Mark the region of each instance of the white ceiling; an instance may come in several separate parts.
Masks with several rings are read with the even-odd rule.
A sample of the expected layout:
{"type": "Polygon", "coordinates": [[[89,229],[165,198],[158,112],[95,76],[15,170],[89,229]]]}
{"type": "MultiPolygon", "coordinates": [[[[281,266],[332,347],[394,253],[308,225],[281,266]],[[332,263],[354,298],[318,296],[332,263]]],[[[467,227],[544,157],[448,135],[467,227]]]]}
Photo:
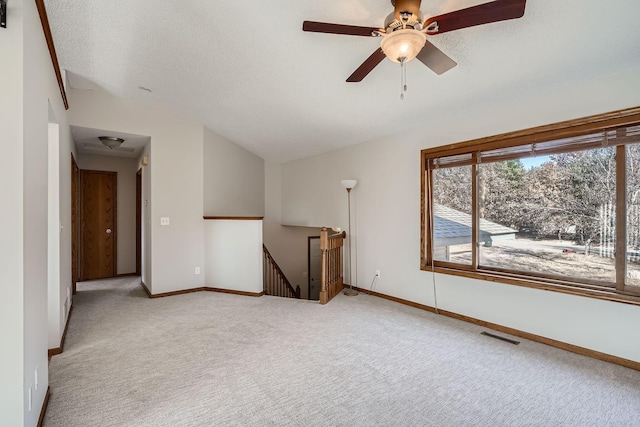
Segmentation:
{"type": "MultiPolygon", "coordinates": [[[[640,3],[636,0],[528,0],[523,18],[433,36],[428,39],[458,63],[457,67],[439,77],[418,61],[408,63],[408,92],[404,101],[400,101],[400,66],[385,59],[362,83],[345,83],[346,78],[377,48],[381,39],[302,32],[302,21],[309,20],[380,27],[392,8],[389,0],[300,0],[240,1],[76,0],[61,1],[45,0],[61,67],[117,95],[137,102],[159,104],[194,118],[221,135],[268,160],[280,163],[420,127],[428,128],[433,116],[504,104],[515,109],[522,95],[547,91],[575,81],[600,78],[640,67],[640,3]],[[139,85],[152,89],[151,93],[140,90],[139,85]]],[[[431,16],[483,3],[479,0],[423,0],[422,11],[431,16]]]]}
{"type": "Polygon", "coordinates": [[[75,126],[70,126],[71,134],[76,146],[78,153],[83,154],[105,155],[119,157],[138,158],[143,148],[150,140],[150,136],[143,136],[108,130],[104,130],[75,126]],[[99,139],[100,136],[105,136],[125,139],[121,146],[112,149],[104,146],[99,139]]]}

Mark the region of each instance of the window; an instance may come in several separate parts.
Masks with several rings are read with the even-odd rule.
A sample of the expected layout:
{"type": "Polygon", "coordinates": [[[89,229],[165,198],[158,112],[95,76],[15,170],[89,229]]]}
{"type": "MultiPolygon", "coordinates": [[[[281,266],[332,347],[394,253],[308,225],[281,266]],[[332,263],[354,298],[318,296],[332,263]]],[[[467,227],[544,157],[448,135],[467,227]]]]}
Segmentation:
{"type": "Polygon", "coordinates": [[[422,151],[423,177],[423,205],[421,258],[422,268],[447,273],[640,304],[640,108],[631,109],[422,151]]]}
{"type": "Polygon", "coordinates": [[[433,256],[435,260],[448,261],[470,265],[472,257],[471,248],[472,225],[471,220],[472,207],[471,188],[471,166],[441,168],[434,172],[434,181],[432,186],[434,206],[433,204],[434,249],[433,256]]]}

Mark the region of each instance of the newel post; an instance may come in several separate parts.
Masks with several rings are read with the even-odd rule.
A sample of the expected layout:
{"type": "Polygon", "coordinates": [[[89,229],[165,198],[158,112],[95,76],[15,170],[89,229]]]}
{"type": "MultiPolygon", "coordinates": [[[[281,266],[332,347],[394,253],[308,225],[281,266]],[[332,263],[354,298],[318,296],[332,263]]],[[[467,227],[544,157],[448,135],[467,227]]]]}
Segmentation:
{"type": "Polygon", "coordinates": [[[320,234],[320,245],[322,256],[322,260],[321,262],[322,266],[321,281],[320,300],[320,304],[328,304],[327,280],[328,282],[327,271],[327,262],[328,240],[328,231],[326,227],[322,227],[320,234]]]}

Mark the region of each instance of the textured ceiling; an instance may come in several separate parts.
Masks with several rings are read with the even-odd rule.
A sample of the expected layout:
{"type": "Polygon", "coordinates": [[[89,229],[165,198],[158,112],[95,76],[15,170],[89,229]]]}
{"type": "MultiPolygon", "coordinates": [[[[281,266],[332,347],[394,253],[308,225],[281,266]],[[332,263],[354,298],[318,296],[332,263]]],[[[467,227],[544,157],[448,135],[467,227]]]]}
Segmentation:
{"type": "Polygon", "coordinates": [[[119,157],[138,158],[144,147],[150,140],[150,136],[144,136],[131,134],[110,130],[104,130],[81,127],[71,125],[70,130],[78,152],[82,154],[88,154],[105,155],[119,157]],[[104,136],[115,137],[125,139],[121,146],[113,149],[104,146],[99,139],[100,136],[104,136]]]}
{"type": "MultiPolygon", "coordinates": [[[[237,2],[232,0],[167,2],[146,0],[45,0],[61,67],[110,92],[133,101],[164,106],[189,116],[267,160],[281,163],[427,125],[439,114],[453,114],[462,108],[467,111],[507,102],[510,108],[517,108],[518,99],[524,95],[547,90],[575,81],[593,79],[640,67],[640,33],[637,20],[640,15],[640,2],[633,0],[528,0],[523,18],[433,36],[428,39],[458,63],[457,67],[439,77],[416,60],[408,64],[408,92],[404,101],[400,101],[400,68],[387,59],[360,83],[345,83],[346,78],[378,47],[379,39],[302,32],[302,20],[310,20],[379,27],[393,8],[388,0],[282,0],[237,2]],[[140,90],[139,85],[152,89],[151,93],[140,90]]],[[[421,9],[429,17],[486,2],[479,0],[424,0],[421,9]]]]}

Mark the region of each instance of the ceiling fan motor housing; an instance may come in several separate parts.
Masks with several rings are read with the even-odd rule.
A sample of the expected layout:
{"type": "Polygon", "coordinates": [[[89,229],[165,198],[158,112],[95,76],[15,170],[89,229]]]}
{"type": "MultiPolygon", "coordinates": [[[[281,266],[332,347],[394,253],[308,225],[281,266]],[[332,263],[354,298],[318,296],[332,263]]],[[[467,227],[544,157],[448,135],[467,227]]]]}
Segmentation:
{"type": "Polygon", "coordinates": [[[385,28],[391,31],[395,31],[396,29],[410,27],[416,29],[421,29],[423,18],[422,12],[420,10],[421,0],[392,0],[391,2],[394,7],[394,12],[385,20],[385,28]],[[418,26],[421,28],[416,28],[418,26]]]}
{"type": "Polygon", "coordinates": [[[393,13],[389,15],[385,21],[385,26],[386,32],[381,43],[381,48],[387,57],[394,62],[408,62],[415,58],[424,46],[426,42],[426,38],[425,34],[421,32],[422,28],[422,14],[420,10],[421,0],[392,0],[392,4],[395,9],[393,13]]]}

